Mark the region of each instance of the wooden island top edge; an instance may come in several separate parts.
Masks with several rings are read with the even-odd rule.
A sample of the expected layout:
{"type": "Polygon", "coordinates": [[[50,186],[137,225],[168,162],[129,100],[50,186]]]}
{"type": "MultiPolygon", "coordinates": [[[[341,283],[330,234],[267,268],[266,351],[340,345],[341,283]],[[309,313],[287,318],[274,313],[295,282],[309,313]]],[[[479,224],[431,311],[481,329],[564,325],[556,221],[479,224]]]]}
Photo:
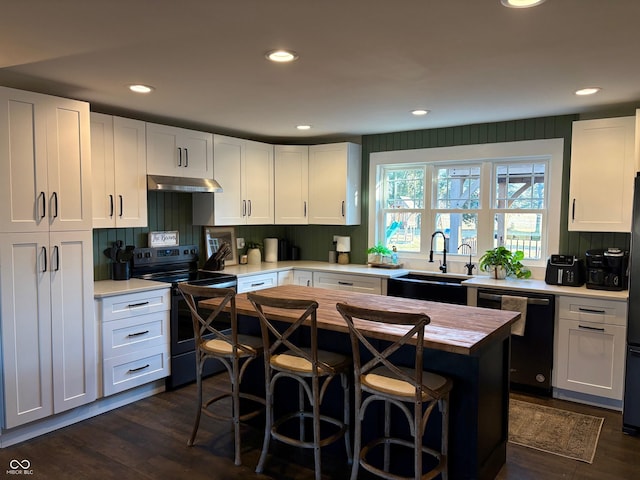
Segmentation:
{"type": "MultiPolygon", "coordinates": [[[[505,338],[510,334],[511,324],[520,318],[519,312],[474,307],[372,294],[294,285],[283,285],[253,292],[259,295],[316,300],[319,305],[317,315],[319,328],[348,334],[348,328],[344,320],[336,309],[336,303],[346,303],[372,309],[415,312],[419,311],[428,315],[431,321],[425,330],[424,347],[464,355],[475,355],[487,345],[505,338]]],[[[384,340],[392,340],[403,334],[407,327],[385,325],[381,326],[372,322],[357,320],[372,337],[384,340]]],[[[236,296],[236,304],[238,315],[256,316],[256,313],[245,292],[236,296]]],[[[291,320],[285,311],[265,310],[269,317],[286,322],[291,320]]],[[[204,300],[199,303],[204,307],[215,304],[217,300],[204,300]]]]}

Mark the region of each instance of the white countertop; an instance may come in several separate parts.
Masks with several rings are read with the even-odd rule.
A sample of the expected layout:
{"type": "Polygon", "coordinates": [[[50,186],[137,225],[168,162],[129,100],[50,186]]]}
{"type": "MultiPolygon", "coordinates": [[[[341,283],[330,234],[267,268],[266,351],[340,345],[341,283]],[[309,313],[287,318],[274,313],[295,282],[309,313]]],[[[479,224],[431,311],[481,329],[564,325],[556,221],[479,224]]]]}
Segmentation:
{"type": "Polygon", "coordinates": [[[461,283],[470,288],[475,288],[479,287],[501,289],[516,291],[523,291],[545,293],[556,295],[577,296],[603,299],[620,300],[628,301],[628,290],[618,291],[612,291],[591,289],[587,289],[586,286],[577,287],[550,285],[546,284],[543,280],[509,278],[502,280],[498,280],[485,276],[475,276],[461,283]]]}
{"type": "MultiPolygon", "coordinates": [[[[224,272],[235,275],[239,278],[256,274],[277,272],[295,269],[334,273],[372,276],[387,279],[411,273],[422,273],[437,276],[447,277],[466,278],[462,284],[470,288],[490,288],[517,291],[524,291],[615,300],[628,300],[628,290],[620,291],[613,291],[588,289],[584,286],[580,287],[575,287],[548,285],[542,280],[508,278],[504,280],[493,279],[486,275],[467,276],[459,274],[442,274],[438,272],[426,272],[401,268],[395,269],[382,268],[359,264],[335,264],[318,261],[287,261],[283,262],[263,262],[258,265],[235,265],[225,267],[224,272]]],[[[98,298],[125,293],[131,293],[164,288],[169,288],[167,283],[136,279],[124,281],[103,280],[94,282],[94,297],[98,298]]]]}
{"type": "Polygon", "coordinates": [[[285,271],[292,269],[309,270],[333,273],[340,273],[373,276],[383,278],[389,278],[407,274],[410,270],[399,268],[395,269],[385,268],[371,267],[367,265],[355,264],[335,264],[319,261],[285,261],[281,262],[263,262],[259,265],[240,265],[226,266],[223,273],[229,273],[240,277],[262,273],[285,271]]]}
{"type": "Polygon", "coordinates": [[[128,280],[115,281],[113,280],[103,280],[94,282],[94,298],[101,298],[115,295],[140,292],[161,289],[166,289],[170,288],[170,284],[162,282],[138,279],[130,279],[128,280]]]}

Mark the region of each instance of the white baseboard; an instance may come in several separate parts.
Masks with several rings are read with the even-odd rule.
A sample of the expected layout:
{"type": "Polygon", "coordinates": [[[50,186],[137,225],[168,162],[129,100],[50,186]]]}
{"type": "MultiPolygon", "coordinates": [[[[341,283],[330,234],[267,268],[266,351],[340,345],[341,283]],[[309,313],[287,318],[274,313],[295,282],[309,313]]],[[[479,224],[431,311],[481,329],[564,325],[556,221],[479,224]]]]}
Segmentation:
{"type": "Polygon", "coordinates": [[[87,419],[165,391],[165,380],[161,379],[111,396],[101,398],[93,402],[45,419],[25,425],[2,431],[0,435],[0,448],[4,448],[50,432],[87,419]]]}
{"type": "Polygon", "coordinates": [[[553,390],[553,397],[558,399],[576,402],[618,411],[622,411],[622,407],[623,403],[622,400],[618,400],[577,392],[555,388],[553,390]]]}

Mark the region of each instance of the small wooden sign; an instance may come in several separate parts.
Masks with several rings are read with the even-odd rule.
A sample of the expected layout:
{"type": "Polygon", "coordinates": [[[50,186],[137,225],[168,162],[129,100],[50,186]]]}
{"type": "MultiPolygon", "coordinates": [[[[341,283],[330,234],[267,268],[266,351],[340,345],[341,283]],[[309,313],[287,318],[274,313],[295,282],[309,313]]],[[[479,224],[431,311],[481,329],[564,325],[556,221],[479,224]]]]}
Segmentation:
{"type": "Polygon", "coordinates": [[[148,243],[149,247],[158,247],[179,246],[179,231],[161,231],[159,232],[150,232],[148,235],[148,243]]]}

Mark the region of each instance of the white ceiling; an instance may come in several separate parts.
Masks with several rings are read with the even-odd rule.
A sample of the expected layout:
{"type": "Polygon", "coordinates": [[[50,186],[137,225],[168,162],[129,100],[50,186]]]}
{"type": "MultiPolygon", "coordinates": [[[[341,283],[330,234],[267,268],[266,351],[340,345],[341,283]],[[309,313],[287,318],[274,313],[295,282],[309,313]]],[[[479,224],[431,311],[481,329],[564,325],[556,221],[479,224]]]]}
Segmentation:
{"type": "Polygon", "coordinates": [[[212,131],[266,139],[295,141],[304,138],[329,138],[585,112],[640,105],[640,0],[549,0],[534,9],[507,9],[494,0],[0,0],[0,84],[87,100],[94,110],[205,128],[212,131]],[[263,55],[272,48],[290,48],[301,55],[293,64],[272,64],[263,55]],[[124,87],[130,83],[152,84],[157,90],[146,96],[134,95],[124,87]],[[577,97],[572,92],[584,86],[602,86],[602,92],[592,97],[577,97]],[[427,117],[413,117],[409,112],[416,107],[432,111],[427,117]],[[305,133],[295,130],[296,124],[310,124],[314,127],[305,133]]]}

